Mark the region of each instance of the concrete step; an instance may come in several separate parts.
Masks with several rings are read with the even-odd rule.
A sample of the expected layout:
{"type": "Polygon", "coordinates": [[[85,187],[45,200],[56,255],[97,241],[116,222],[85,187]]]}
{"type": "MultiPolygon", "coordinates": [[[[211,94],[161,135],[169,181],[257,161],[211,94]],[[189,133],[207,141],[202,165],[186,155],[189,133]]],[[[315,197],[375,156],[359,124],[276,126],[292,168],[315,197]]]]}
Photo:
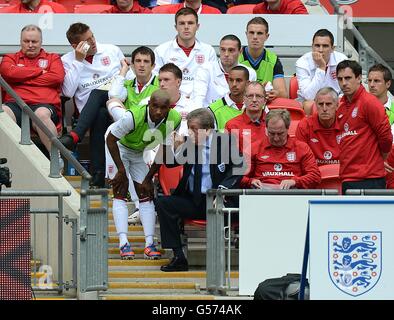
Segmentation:
{"type": "Polygon", "coordinates": [[[120,258],[116,259],[108,259],[109,272],[118,271],[125,271],[142,270],[140,269],[147,270],[159,270],[162,265],[165,265],[169,263],[170,259],[151,260],[145,259],[124,260],[120,260],[120,258]]]}
{"type": "MultiPolygon", "coordinates": [[[[193,283],[198,284],[200,289],[206,289],[206,272],[204,271],[171,272],[151,271],[142,270],[140,271],[111,271],[108,273],[109,281],[112,283],[176,283],[189,282],[193,283]]],[[[234,272],[231,272],[231,276],[230,279],[232,287],[238,287],[239,279],[239,272],[238,271],[234,272]]],[[[227,280],[227,272],[225,276],[227,280]]]]}
{"type": "Polygon", "coordinates": [[[199,293],[199,284],[191,282],[186,281],[182,282],[167,282],[159,281],[157,282],[109,282],[107,293],[110,294],[119,294],[123,293],[132,294],[161,293],[168,293],[172,292],[177,293],[199,293]]]}
{"type": "Polygon", "coordinates": [[[215,297],[212,295],[197,294],[193,295],[179,294],[146,294],[130,295],[131,294],[115,295],[117,294],[112,295],[103,293],[100,295],[102,300],[215,300],[215,297]]]}

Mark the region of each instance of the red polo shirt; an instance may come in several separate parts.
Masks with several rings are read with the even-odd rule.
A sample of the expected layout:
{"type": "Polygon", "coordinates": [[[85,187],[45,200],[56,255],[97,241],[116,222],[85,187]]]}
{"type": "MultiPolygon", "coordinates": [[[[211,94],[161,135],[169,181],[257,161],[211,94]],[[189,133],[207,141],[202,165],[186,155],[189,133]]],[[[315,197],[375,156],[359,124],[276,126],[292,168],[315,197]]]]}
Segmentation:
{"type": "Polygon", "coordinates": [[[340,176],[342,181],[358,181],[375,178],[381,178],[386,175],[382,153],[389,153],[391,149],[393,140],[390,125],[384,109],[380,101],[374,96],[366,91],[362,84],[354,95],[350,103],[345,95],[341,98],[339,107],[337,111],[337,119],[340,130],[338,140],[340,151],[340,176]]]}
{"type": "Polygon", "coordinates": [[[303,3],[299,0],[281,0],[280,6],[278,10],[272,10],[269,8],[269,4],[265,2],[258,4],[254,7],[253,12],[255,14],[308,14],[308,12],[306,8],[303,3]]]}
{"type": "MultiPolygon", "coordinates": [[[[28,58],[20,51],[14,54],[8,54],[3,57],[0,66],[0,73],[3,77],[10,85],[15,92],[28,104],[51,104],[56,106],[60,111],[60,97],[61,87],[65,74],[64,68],[59,55],[52,53],[48,53],[42,48],[39,55],[32,59],[28,58]]],[[[9,95],[5,93],[4,102],[9,102],[15,100],[9,95]]]]}
{"type": "Polygon", "coordinates": [[[0,9],[0,13],[46,13],[50,12],[57,13],[68,13],[67,9],[62,5],[54,2],[49,2],[46,0],[41,0],[39,5],[33,10],[22,4],[13,5],[8,7],[5,7],[0,9]]]}
{"type": "Polygon", "coordinates": [[[320,123],[316,112],[312,116],[304,118],[299,122],[296,133],[296,138],[299,140],[304,142],[309,145],[316,159],[318,165],[335,164],[339,163],[339,146],[336,139],[337,135],[339,135],[339,126],[336,120],[330,128],[325,128],[320,123]]]}
{"type": "Polygon", "coordinates": [[[125,14],[129,13],[132,14],[142,14],[140,13],[149,14],[153,12],[148,8],[142,7],[139,3],[138,1],[134,0],[132,8],[127,12],[120,11],[118,7],[114,5],[113,5],[111,9],[103,11],[102,13],[106,13],[125,14]]]}
{"type": "Polygon", "coordinates": [[[244,111],[243,113],[228,121],[225,126],[226,131],[231,132],[236,136],[239,142],[239,148],[241,152],[245,152],[248,154],[252,154],[249,152],[245,149],[256,150],[261,142],[264,136],[266,135],[265,130],[265,112],[263,112],[258,122],[253,122],[247,114],[244,111]]]}
{"type": "Polygon", "coordinates": [[[287,143],[281,147],[272,146],[269,142],[268,137],[264,138],[257,153],[253,154],[251,163],[252,168],[248,175],[243,177],[241,183],[241,187],[246,187],[250,188],[252,179],[259,179],[262,183],[276,184],[280,184],[282,180],[294,180],[296,183],[295,187],[302,189],[312,189],[318,186],[321,180],[321,176],[314,156],[311,150],[307,144],[294,138],[288,136],[287,143]]]}
{"type": "MultiPolygon", "coordinates": [[[[184,3],[179,3],[181,4],[174,4],[162,5],[155,8],[159,8],[158,12],[154,12],[157,13],[162,13],[175,14],[179,9],[184,8],[184,3]]],[[[217,8],[202,4],[201,7],[202,5],[201,11],[198,13],[205,14],[221,14],[221,11],[217,8]]]]}

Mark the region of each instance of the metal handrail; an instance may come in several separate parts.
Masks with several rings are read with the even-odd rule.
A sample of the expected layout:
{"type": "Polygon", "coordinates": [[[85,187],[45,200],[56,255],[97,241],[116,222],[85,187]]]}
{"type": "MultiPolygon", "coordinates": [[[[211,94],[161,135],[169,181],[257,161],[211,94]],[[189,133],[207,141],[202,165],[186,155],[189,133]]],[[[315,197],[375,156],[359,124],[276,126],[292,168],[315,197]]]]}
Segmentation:
{"type": "Polygon", "coordinates": [[[7,93],[13,97],[20,108],[22,109],[23,113],[26,113],[33,122],[39,128],[43,131],[45,135],[49,138],[51,142],[60,152],[75,168],[82,177],[83,179],[90,180],[92,179],[91,175],[88,172],[75,158],[69,150],[63,146],[63,145],[58,139],[43,123],[37,116],[28,106],[16,93],[3,78],[0,74],[0,87],[3,87],[7,93]]]}
{"type": "MultiPolygon", "coordinates": [[[[226,295],[228,290],[236,290],[239,288],[231,286],[230,277],[228,276],[226,285],[225,273],[226,269],[225,252],[225,240],[230,248],[230,241],[226,236],[226,230],[228,230],[228,226],[225,226],[223,216],[225,213],[234,212],[239,212],[238,208],[224,208],[224,196],[251,195],[315,195],[326,195],[331,196],[340,195],[337,189],[300,189],[278,190],[246,189],[211,189],[207,191],[206,203],[207,235],[207,249],[206,253],[207,291],[213,294],[226,295]],[[216,205],[214,205],[214,199],[216,199],[216,205]]],[[[229,265],[231,261],[228,255],[227,264],[228,262],[227,271],[230,275],[231,269],[229,265]]],[[[227,254],[231,254],[230,249],[227,254]]]]}
{"type": "MultiPolygon", "coordinates": [[[[393,75],[394,71],[378,53],[370,46],[369,45],[365,39],[359,31],[354,25],[352,21],[347,21],[344,19],[343,21],[349,24],[349,29],[352,33],[359,43],[361,47],[363,47],[366,52],[376,61],[382,64],[388,68],[393,75]]],[[[337,2],[337,0],[330,0],[330,4],[331,4],[334,10],[334,13],[341,16],[346,16],[340,5],[337,2]]]]}

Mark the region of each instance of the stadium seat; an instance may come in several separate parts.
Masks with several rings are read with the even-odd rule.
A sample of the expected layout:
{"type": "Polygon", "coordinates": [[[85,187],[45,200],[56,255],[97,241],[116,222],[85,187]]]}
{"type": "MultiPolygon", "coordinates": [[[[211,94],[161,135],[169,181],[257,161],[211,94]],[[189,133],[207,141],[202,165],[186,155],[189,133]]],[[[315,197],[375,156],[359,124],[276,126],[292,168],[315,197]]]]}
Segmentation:
{"type": "Polygon", "coordinates": [[[20,3],[20,0],[0,0],[0,7],[3,7],[11,5],[15,5],[20,3]]]}
{"type": "Polygon", "coordinates": [[[238,5],[231,7],[227,10],[227,14],[249,14],[253,13],[253,10],[256,5],[257,4],[245,4],[241,5],[238,5]]]}
{"type": "Polygon", "coordinates": [[[292,99],[280,98],[276,98],[266,106],[270,109],[278,109],[282,108],[283,109],[287,109],[290,113],[292,121],[293,120],[300,120],[304,118],[305,117],[305,113],[301,105],[298,101],[292,99]]]}
{"type": "Polygon", "coordinates": [[[86,13],[84,14],[91,13],[101,13],[112,8],[112,5],[104,4],[88,4],[86,5],[76,5],[74,9],[74,13],[86,13]]]}
{"type": "Polygon", "coordinates": [[[168,196],[171,195],[171,190],[174,190],[177,186],[182,176],[183,172],[183,166],[179,166],[171,168],[164,166],[166,165],[161,165],[158,175],[160,184],[162,188],[164,195],[168,196]]]}
{"type": "Polygon", "coordinates": [[[76,6],[91,4],[105,4],[109,5],[110,4],[110,0],[66,0],[57,0],[53,2],[56,2],[63,5],[70,13],[74,13],[74,10],[76,6]]]}
{"type": "Polygon", "coordinates": [[[161,14],[166,14],[171,13],[170,10],[172,7],[172,5],[162,5],[158,6],[152,8],[152,13],[161,14]]]}
{"type": "Polygon", "coordinates": [[[319,166],[320,174],[321,172],[321,182],[319,186],[317,187],[320,189],[337,189],[341,194],[341,182],[339,176],[339,164],[329,164],[325,165],[319,166]]]}
{"type": "Polygon", "coordinates": [[[298,96],[298,89],[299,89],[298,85],[298,81],[295,74],[290,78],[289,87],[289,98],[292,99],[296,99],[298,96]]]}
{"type": "MultiPolygon", "coordinates": [[[[164,166],[166,165],[161,165],[158,175],[160,184],[162,188],[164,195],[170,196],[172,192],[177,186],[182,176],[183,172],[183,166],[179,166],[171,168],[164,166]]],[[[204,227],[206,226],[206,220],[194,219],[186,219],[180,224],[182,243],[187,249],[187,237],[185,233],[184,226],[187,225],[192,225],[204,227]]]]}

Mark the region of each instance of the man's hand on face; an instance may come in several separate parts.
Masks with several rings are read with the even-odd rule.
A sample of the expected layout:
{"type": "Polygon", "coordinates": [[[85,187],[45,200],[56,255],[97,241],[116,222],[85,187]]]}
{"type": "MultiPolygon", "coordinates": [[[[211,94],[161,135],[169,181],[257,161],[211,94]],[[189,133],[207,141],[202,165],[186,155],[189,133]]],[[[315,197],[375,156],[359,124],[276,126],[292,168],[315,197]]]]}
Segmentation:
{"type": "Polygon", "coordinates": [[[323,54],[322,54],[318,52],[312,52],[312,57],[314,61],[318,68],[319,68],[325,71],[327,65],[324,59],[323,54]]]}
{"type": "Polygon", "coordinates": [[[86,41],[81,41],[77,46],[75,49],[75,59],[80,62],[81,62],[85,59],[87,54],[87,50],[84,48],[87,43],[86,41]]]}

